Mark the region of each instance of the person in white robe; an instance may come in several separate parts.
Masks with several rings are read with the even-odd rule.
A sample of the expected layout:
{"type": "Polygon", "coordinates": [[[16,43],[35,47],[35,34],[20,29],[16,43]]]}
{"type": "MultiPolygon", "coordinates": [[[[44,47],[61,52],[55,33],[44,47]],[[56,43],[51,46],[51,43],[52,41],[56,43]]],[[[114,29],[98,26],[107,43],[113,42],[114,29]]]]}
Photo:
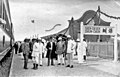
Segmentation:
{"type": "Polygon", "coordinates": [[[86,54],[87,44],[85,39],[84,38],[82,44],[83,56],[83,60],[86,61],[86,54]]]}
{"type": "Polygon", "coordinates": [[[77,39],[77,53],[78,59],[78,63],[83,63],[83,55],[82,46],[80,40],[81,39],[77,39]]]}
{"type": "Polygon", "coordinates": [[[41,38],[38,39],[39,43],[39,65],[42,66],[43,66],[42,63],[42,58],[44,50],[44,48],[41,38]]]}
{"type": "Polygon", "coordinates": [[[39,44],[37,39],[36,39],[34,44],[33,45],[32,60],[33,60],[33,69],[38,69],[39,58],[39,54],[40,52],[39,53],[40,49],[40,44],[39,44]]]}

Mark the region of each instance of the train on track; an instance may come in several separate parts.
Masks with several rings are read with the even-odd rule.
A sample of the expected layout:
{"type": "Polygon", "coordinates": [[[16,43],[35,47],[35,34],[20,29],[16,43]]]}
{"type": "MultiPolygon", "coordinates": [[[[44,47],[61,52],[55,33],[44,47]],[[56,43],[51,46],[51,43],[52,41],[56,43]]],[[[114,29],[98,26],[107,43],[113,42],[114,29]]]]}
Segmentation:
{"type": "Polygon", "coordinates": [[[10,9],[9,4],[9,0],[0,0],[0,53],[7,48],[13,45],[14,39],[14,34],[13,31],[14,33],[13,26],[13,25],[11,17],[10,9]]]}
{"type": "Polygon", "coordinates": [[[0,0],[0,77],[8,77],[9,75],[11,65],[13,56],[13,51],[12,48],[14,47],[12,47],[14,43],[14,34],[13,25],[11,17],[10,9],[9,4],[9,0],[0,0]]]}

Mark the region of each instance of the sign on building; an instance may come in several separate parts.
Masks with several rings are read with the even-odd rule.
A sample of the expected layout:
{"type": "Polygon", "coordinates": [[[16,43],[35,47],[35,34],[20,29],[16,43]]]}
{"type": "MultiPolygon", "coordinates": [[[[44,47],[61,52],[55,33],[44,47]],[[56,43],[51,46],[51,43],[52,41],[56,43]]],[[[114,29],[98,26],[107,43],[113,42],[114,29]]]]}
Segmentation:
{"type": "Polygon", "coordinates": [[[88,25],[84,25],[82,21],[80,27],[81,28],[80,31],[81,31],[80,38],[82,43],[83,41],[84,36],[82,35],[114,35],[114,61],[112,62],[117,62],[118,58],[117,44],[117,25],[115,26],[94,26],[88,25]]]}
{"type": "Polygon", "coordinates": [[[84,25],[84,31],[83,29],[84,33],[84,34],[91,35],[91,34],[94,35],[115,35],[115,27],[107,26],[94,26],[84,25]]]}

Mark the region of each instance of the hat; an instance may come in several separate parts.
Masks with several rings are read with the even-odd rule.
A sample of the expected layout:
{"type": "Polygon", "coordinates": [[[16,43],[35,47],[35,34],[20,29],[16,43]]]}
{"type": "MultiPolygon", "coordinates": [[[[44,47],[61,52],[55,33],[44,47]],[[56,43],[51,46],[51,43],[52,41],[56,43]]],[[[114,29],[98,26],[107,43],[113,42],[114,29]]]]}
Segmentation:
{"type": "Polygon", "coordinates": [[[31,40],[29,38],[25,38],[24,41],[25,42],[29,42],[31,40]]]}
{"type": "Polygon", "coordinates": [[[66,36],[69,38],[71,38],[71,36],[69,35],[66,36]]]}
{"type": "Polygon", "coordinates": [[[59,37],[58,40],[62,40],[62,37],[59,37]]]}
{"type": "Polygon", "coordinates": [[[78,41],[80,41],[80,39],[75,40],[78,41]]]}
{"type": "Polygon", "coordinates": [[[38,39],[41,40],[42,40],[40,36],[38,39]]]}

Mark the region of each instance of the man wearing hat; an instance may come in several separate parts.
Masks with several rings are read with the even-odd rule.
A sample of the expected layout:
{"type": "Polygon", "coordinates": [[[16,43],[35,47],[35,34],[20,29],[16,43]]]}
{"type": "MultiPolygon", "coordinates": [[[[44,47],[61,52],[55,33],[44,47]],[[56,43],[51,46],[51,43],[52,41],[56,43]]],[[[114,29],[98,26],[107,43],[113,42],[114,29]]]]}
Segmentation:
{"type": "Polygon", "coordinates": [[[22,45],[22,49],[24,60],[24,69],[29,69],[27,67],[28,61],[28,57],[30,52],[29,43],[29,39],[27,38],[25,38],[24,43],[22,45]]]}
{"type": "Polygon", "coordinates": [[[33,49],[32,55],[33,59],[33,69],[38,69],[39,57],[40,46],[38,42],[38,39],[36,39],[34,40],[33,49]]]}
{"type": "Polygon", "coordinates": [[[46,46],[47,50],[47,52],[46,56],[48,59],[48,67],[50,65],[50,61],[51,61],[51,65],[54,66],[54,62],[53,59],[56,58],[56,53],[55,55],[56,48],[56,44],[55,46],[54,40],[51,36],[49,40],[49,41],[46,46]]]}
{"type": "Polygon", "coordinates": [[[40,44],[39,50],[40,48],[39,53],[39,65],[42,66],[42,54],[44,50],[42,40],[40,37],[38,40],[39,46],[40,44]]]}
{"type": "Polygon", "coordinates": [[[73,50],[74,44],[70,35],[68,35],[67,38],[68,38],[67,47],[67,53],[68,61],[68,65],[65,67],[67,67],[73,68],[73,50]]]}
{"type": "Polygon", "coordinates": [[[64,59],[63,54],[65,50],[65,46],[66,48],[65,43],[62,39],[62,37],[60,37],[59,36],[58,41],[56,45],[56,52],[58,59],[58,65],[62,64],[63,65],[64,65],[64,59]],[[62,63],[61,62],[62,60],[62,63]]]}

